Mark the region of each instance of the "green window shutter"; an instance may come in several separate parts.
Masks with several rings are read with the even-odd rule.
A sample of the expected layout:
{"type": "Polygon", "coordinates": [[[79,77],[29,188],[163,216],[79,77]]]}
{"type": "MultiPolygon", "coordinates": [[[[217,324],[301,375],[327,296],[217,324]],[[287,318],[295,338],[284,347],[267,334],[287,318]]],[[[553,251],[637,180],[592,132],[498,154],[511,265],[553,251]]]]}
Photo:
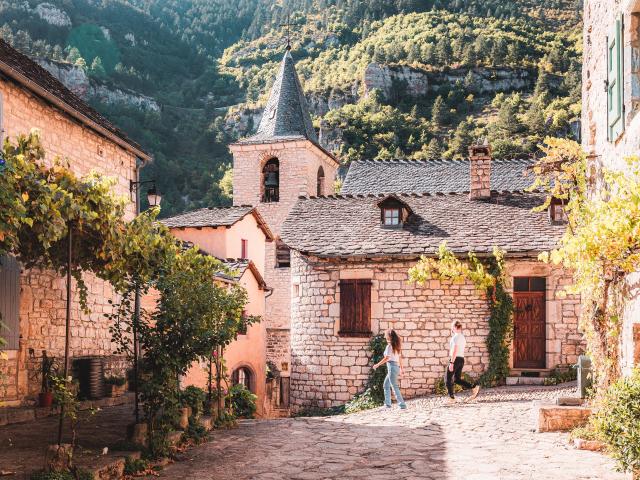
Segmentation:
{"type": "Polygon", "coordinates": [[[624,109],[623,86],[624,82],[623,75],[623,20],[621,14],[616,20],[614,25],[607,39],[607,103],[608,111],[607,115],[608,123],[608,137],[609,141],[615,141],[624,132],[624,109]]]}

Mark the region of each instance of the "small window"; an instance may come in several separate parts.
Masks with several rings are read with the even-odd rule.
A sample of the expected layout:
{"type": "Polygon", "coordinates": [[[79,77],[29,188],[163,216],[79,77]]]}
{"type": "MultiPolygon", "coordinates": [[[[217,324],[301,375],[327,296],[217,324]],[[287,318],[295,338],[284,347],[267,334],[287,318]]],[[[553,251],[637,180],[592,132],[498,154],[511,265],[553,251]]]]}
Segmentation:
{"type": "Polygon", "coordinates": [[[290,268],[290,250],[288,246],[278,238],[276,241],[276,268],[290,268]]]}
{"type": "Polygon", "coordinates": [[[266,162],[262,171],[262,186],[263,190],[262,199],[263,203],[273,203],[279,201],[279,181],[280,177],[279,166],[279,160],[276,158],[272,158],[266,162]]]}
{"type": "Polygon", "coordinates": [[[371,280],[357,279],[340,281],[340,322],[339,335],[350,337],[371,337],[371,280]]]}
{"type": "Polygon", "coordinates": [[[400,208],[384,208],[384,226],[400,226],[400,208]]]}
{"type": "Polygon", "coordinates": [[[321,196],[324,195],[324,185],[325,177],[323,168],[320,166],[317,173],[317,196],[321,196]]]}
{"type": "Polygon", "coordinates": [[[248,390],[253,391],[253,377],[252,373],[250,369],[246,367],[240,367],[233,371],[232,376],[232,384],[236,385],[240,384],[245,386],[248,390]]]}
{"type": "Polygon", "coordinates": [[[244,259],[248,259],[248,240],[244,239],[241,239],[241,258],[244,259]]]}
{"type": "Polygon", "coordinates": [[[514,292],[542,292],[546,291],[546,277],[514,277],[514,292]]]}
{"type": "Polygon", "coordinates": [[[549,207],[549,215],[551,223],[555,225],[560,225],[568,223],[568,218],[566,213],[565,206],[560,199],[553,198],[549,207]]]}
{"type": "Polygon", "coordinates": [[[240,325],[238,329],[238,334],[241,335],[246,335],[248,326],[247,323],[247,316],[246,312],[243,312],[241,317],[241,321],[240,325]]]}

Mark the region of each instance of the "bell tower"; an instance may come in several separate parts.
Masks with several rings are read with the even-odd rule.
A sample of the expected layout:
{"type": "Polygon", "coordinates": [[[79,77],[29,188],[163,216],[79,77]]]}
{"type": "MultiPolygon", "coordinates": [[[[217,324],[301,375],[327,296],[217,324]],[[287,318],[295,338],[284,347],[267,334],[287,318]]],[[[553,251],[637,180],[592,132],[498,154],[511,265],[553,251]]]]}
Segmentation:
{"type": "Polygon", "coordinates": [[[281,376],[288,377],[290,368],[289,341],[291,276],[289,249],[278,238],[283,223],[299,196],[315,196],[333,193],[333,185],[339,164],[336,159],[319,144],[291,53],[288,46],[281,63],[256,134],[230,145],[234,160],[233,197],[234,205],[252,205],[256,207],[276,237],[276,241],[267,243],[264,268],[266,284],[274,291],[267,299],[264,322],[267,329],[268,343],[267,359],[273,362],[281,371],[281,376]]]}

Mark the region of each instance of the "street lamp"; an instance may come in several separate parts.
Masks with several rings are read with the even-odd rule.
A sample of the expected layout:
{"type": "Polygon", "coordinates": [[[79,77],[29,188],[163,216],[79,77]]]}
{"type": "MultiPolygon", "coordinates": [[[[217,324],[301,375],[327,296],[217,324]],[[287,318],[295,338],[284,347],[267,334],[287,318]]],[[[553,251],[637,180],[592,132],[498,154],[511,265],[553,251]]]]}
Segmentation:
{"type": "MultiPolygon", "coordinates": [[[[136,285],[135,293],[134,316],[132,328],[133,342],[134,383],[135,407],[135,422],[139,424],[139,369],[138,365],[139,351],[139,345],[137,336],[140,316],[141,302],[139,285],[136,285]]],[[[156,207],[160,205],[161,199],[161,195],[156,186],[155,180],[137,181],[130,180],[130,193],[135,194],[136,215],[141,214],[140,201],[140,187],[143,185],[151,185],[147,193],[148,204],[152,207],[156,207]]]]}

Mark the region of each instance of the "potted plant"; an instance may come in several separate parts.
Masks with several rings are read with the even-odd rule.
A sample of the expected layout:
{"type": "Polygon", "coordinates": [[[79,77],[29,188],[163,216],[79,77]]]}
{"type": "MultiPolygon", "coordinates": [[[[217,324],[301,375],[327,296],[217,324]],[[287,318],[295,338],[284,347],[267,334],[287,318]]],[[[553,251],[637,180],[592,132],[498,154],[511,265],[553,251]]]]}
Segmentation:
{"type": "Polygon", "coordinates": [[[43,353],[41,364],[41,391],[38,397],[38,402],[40,407],[52,407],[54,397],[53,392],[53,380],[56,375],[55,362],[54,357],[48,357],[45,350],[43,353]]]}
{"type": "Polygon", "coordinates": [[[105,378],[105,385],[106,393],[108,397],[118,397],[124,394],[126,390],[126,378],[123,376],[110,376],[105,378]]]}

